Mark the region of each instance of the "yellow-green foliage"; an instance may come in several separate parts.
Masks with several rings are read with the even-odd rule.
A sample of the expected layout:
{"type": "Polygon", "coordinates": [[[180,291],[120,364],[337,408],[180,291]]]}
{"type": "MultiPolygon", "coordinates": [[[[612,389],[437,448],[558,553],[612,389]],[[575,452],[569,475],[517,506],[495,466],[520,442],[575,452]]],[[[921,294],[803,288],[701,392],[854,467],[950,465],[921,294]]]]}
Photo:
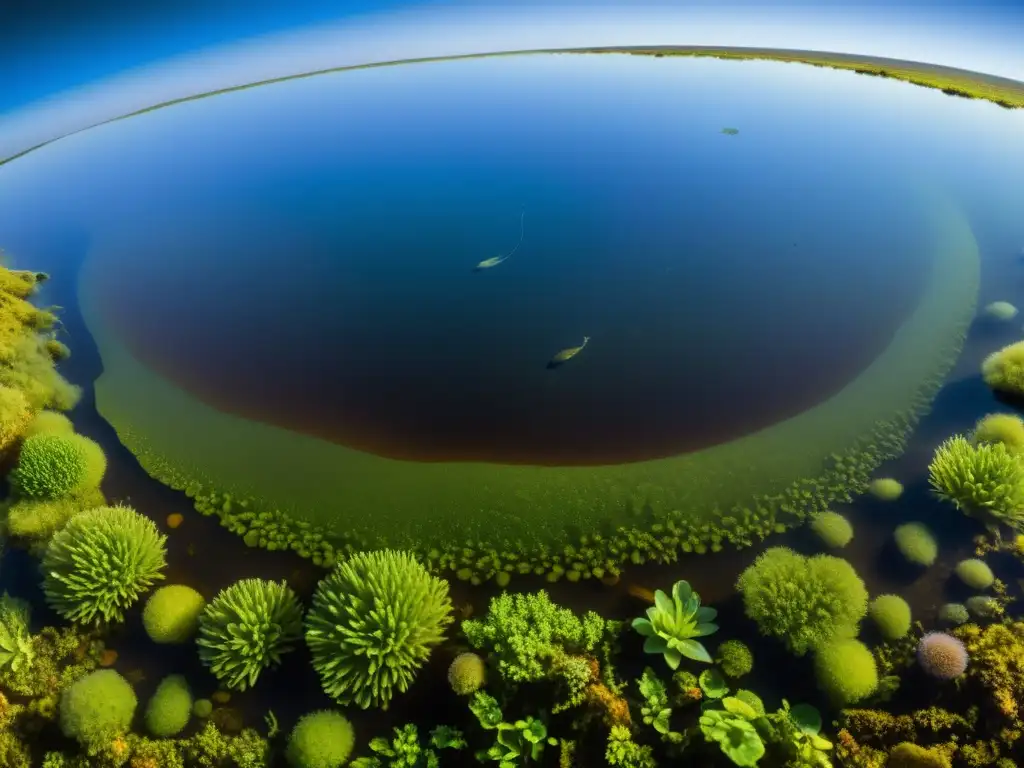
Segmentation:
{"type": "Polygon", "coordinates": [[[468,696],[482,687],[486,681],[486,669],[483,659],[477,654],[470,652],[460,654],[454,659],[448,670],[448,680],[453,691],[460,696],[468,696]]]}
{"type": "Polygon", "coordinates": [[[890,751],[888,760],[885,768],[950,768],[951,762],[940,752],[919,746],[910,742],[901,742],[890,751]]]}
{"type": "Polygon", "coordinates": [[[185,729],[191,717],[193,704],[191,692],[185,678],[180,675],[170,675],[161,681],[149,702],[145,714],[146,729],[155,737],[164,738],[175,736],[185,729]]]}
{"type": "Polygon", "coordinates": [[[374,706],[386,707],[393,696],[406,690],[432,651],[443,639],[445,629],[452,620],[448,583],[432,575],[409,553],[386,550],[355,554],[351,559],[338,565],[318,586],[306,619],[306,639],[325,692],[340,704],[355,704],[365,709],[374,706]]]}
{"type": "Polygon", "coordinates": [[[971,438],[974,443],[1003,443],[1011,452],[1018,453],[1024,450],[1024,419],[1014,414],[1002,413],[994,413],[985,416],[977,422],[971,438]]]}
{"type": "Polygon", "coordinates": [[[32,419],[32,412],[28,400],[22,392],[7,386],[0,385],[0,450],[6,449],[23,436],[32,419]]]}
{"type": "Polygon", "coordinates": [[[42,341],[35,337],[21,337],[9,351],[8,364],[0,367],[0,384],[21,390],[34,410],[50,408],[60,411],[71,410],[81,398],[81,389],[67,382],[56,370],[52,359],[45,349],[42,341]]]}
{"type": "Polygon", "coordinates": [[[189,641],[194,635],[198,627],[199,617],[206,604],[202,595],[193,588],[183,585],[169,585],[158,588],[148,599],[143,612],[143,622],[146,632],[154,642],[164,644],[177,644],[189,641]]]}
{"type": "Polygon", "coordinates": [[[35,652],[29,630],[29,607],[26,602],[9,596],[5,591],[0,598],[0,668],[8,668],[15,675],[28,673],[34,662],[35,652]]]}
{"type": "Polygon", "coordinates": [[[854,534],[852,526],[845,517],[838,513],[829,511],[818,515],[811,521],[811,527],[826,546],[833,548],[843,548],[852,540],[854,534]]]}
{"type": "Polygon", "coordinates": [[[932,565],[937,558],[938,548],[936,540],[928,527],[919,522],[910,522],[897,527],[894,532],[894,538],[898,549],[909,562],[926,567],[932,565]]]}
{"type": "Polygon", "coordinates": [[[116,671],[102,668],[78,680],[63,692],[60,702],[60,726],[65,735],[76,739],[86,748],[93,748],[126,732],[130,725],[137,706],[137,698],[130,684],[116,671]]]}
{"type": "Polygon", "coordinates": [[[963,642],[970,660],[967,670],[968,677],[979,681],[992,706],[992,710],[1001,712],[1016,724],[1023,713],[1021,709],[1024,701],[1024,623],[1016,621],[1008,624],[992,624],[983,628],[971,623],[954,629],[952,633],[963,642]]]}
{"type": "Polygon", "coordinates": [[[877,666],[871,651],[860,641],[853,639],[840,639],[827,644],[819,648],[815,655],[814,664],[818,685],[836,706],[846,706],[869,696],[876,690],[878,683],[877,666]]]}
{"type": "Polygon", "coordinates": [[[106,457],[97,443],[81,435],[44,433],[29,437],[23,443],[17,464],[10,476],[11,484],[19,498],[34,499],[55,499],[98,487],[106,471],[106,457]]]}
{"type": "Polygon", "coordinates": [[[39,411],[32,420],[25,431],[25,437],[43,433],[68,435],[74,432],[73,424],[68,417],[61,413],[54,411],[39,411]]]}
{"type": "Polygon", "coordinates": [[[982,364],[982,375],[985,382],[990,388],[1010,394],[1017,395],[1024,395],[1024,341],[1020,341],[1002,348],[986,357],[982,364]]]}
{"type": "Polygon", "coordinates": [[[153,522],[129,507],[115,506],[85,511],[73,517],[51,540],[43,557],[44,590],[48,603],[66,619],[86,624],[103,621],[123,621],[125,611],[158,581],[164,578],[162,572],[166,565],[166,537],[159,532],[153,522]]]}
{"type": "Polygon", "coordinates": [[[44,347],[54,362],[60,362],[70,357],[70,349],[64,344],[57,339],[51,338],[44,341],[44,347]]]}
{"type": "Polygon", "coordinates": [[[289,738],[285,754],[288,765],[292,768],[339,768],[346,763],[355,743],[354,729],[346,717],[339,712],[324,710],[305,715],[298,721],[289,738]]]}
{"type": "Polygon", "coordinates": [[[961,435],[955,435],[939,446],[929,467],[931,485],[936,496],[952,503],[967,515],[977,517],[987,524],[1002,523],[1015,527],[1024,525],[1024,462],[1004,444],[983,442],[973,445],[961,435]]]}
{"type": "Polygon", "coordinates": [[[888,640],[894,640],[904,637],[909,632],[911,624],[911,608],[903,598],[893,594],[885,594],[875,598],[869,605],[869,614],[877,626],[881,635],[888,640]]]}
{"type": "Polygon", "coordinates": [[[7,513],[8,531],[11,535],[36,544],[45,544],[57,532],[62,529],[73,516],[84,510],[98,508],[106,505],[106,500],[99,488],[93,488],[69,496],[57,499],[35,500],[25,499],[17,501],[11,505],[7,513]]]}
{"type": "Polygon", "coordinates": [[[898,499],[903,493],[903,485],[893,478],[880,478],[872,481],[869,487],[869,492],[878,499],[885,501],[893,501],[898,499]]]}
{"type": "Polygon", "coordinates": [[[976,590],[985,590],[993,584],[995,578],[991,569],[983,560],[972,558],[959,562],[955,569],[956,574],[966,586],[976,590]]]}
{"type": "Polygon", "coordinates": [[[846,560],[829,555],[803,556],[784,546],[766,549],[740,576],[737,586],[743,597],[747,616],[756,621],[762,633],[780,639],[798,657],[836,639],[855,637],[867,607],[867,590],[854,569],[846,560]]]}
{"type": "Polygon", "coordinates": [[[725,675],[732,678],[738,678],[750,673],[753,668],[753,656],[748,646],[741,641],[733,639],[724,642],[719,646],[715,658],[715,662],[725,675]]]}

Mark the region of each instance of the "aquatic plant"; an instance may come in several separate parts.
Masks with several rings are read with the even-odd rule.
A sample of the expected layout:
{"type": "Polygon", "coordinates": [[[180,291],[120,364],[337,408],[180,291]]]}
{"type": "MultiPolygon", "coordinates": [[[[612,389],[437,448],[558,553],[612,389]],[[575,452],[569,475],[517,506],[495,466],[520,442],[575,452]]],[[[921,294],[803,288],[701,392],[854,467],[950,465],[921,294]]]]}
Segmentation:
{"type": "Polygon", "coordinates": [[[831,548],[843,548],[852,540],[854,534],[852,526],[846,518],[837,512],[824,512],[813,518],[811,524],[811,528],[818,536],[825,545],[831,548]]]}
{"type": "Polygon", "coordinates": [[[841,707],[852,704],[874,693],[878,686],[878,675],[876,661],[870,650],[861,642],[855,639],[849,638],[836,640],[818,648],[814,658],[814,667],[818,685],[834,704],[841,707]]]}
{"type": "Polygon", "coordinates": [[[569,654],[595,655],[609,635],[617,630],[618,624],[606,621],[595,612],[587,612],[582,617],[553,603],[545,591],[527,594],[503,593],[492,599],[486,616],[479,620],[467,620],[462,623],[462,630],[471,646],[486,651],[505,682],[513,684],[541,680],[548,675],[552,658],[556,649],[569,654]]]}
{"type": "Polygon", "coordinates": [[[736,586],[742,594],[747,616],[757,623],[762,634],[778,638],[798,657],[833,640],[856,636],[859,624],[867,609],[867,590],[851,565],[844,560],[830,555],[802,556],[788,548],[775,547],[765,550],[740,576],[736,586]]]}
{"type": "Polygon", "coordinates": [[[228,689],[243,691],[254,686],[262,670],[279,665],[282,656],[293,649],[302,636],[302,610],[294,593],[286,583],[253,578],[240,580],[219,592],[200,613],[197,643],[200,659],[228,689]]]}
{"type": "Polygon", "coordinates": [[[1011,303],[1004,301],[994,301],[985,306],[984,313],[990,318],[1002,321],[1007,321],[1013,319],[1018,313],[1017,308],[1011,303]]]}
{"type": "Polygon", "coordinates": [[[891,749],[886,764],[886,768],[950,768],[951,762],[940,752],[908,742],[901,742],[891,749]]]}
{"type": "Polygon", "coordinates": [[[1024,451],[1024,419],[1015,414],[1001,413],[994,413],[985,416],[978,421],[971,435],[971,440],[974,444],[989,443],[1001,443],[1011,452],[1016,454],[1024,451]]]}
{"type": "Polygon", "coordinates": [[[203,698],[205,699],[198,699],[193,703],[192,712],[193,715],[198,718],[204,719],[210,716],[213,711],[213,704],[211,700],[203,698]]]}
{"type": "Polygon", "coordinates": [[[325,692],[340,704],[355,704],[365,709],[375,705],[385,708],[396,692],[404,692],[433,649],[442,641],[445,629],[452,620],[448,583],[432,575],[408,552],[384,550],[357,554],[339,565],[318,585],[306,621],[306,639],[325,692]]]}
{"type": "Polygon", "coordinates": [[[354,747],[355,735],[353,727],[349,720],[340,712],[328,710],[320,710],[301,717],[290,734],[285,752],[285,756],[290,768],[339,768],[346,763],[354,747]]]}
{"type": "Polygon", "coordinates": [[[503,766],[514,766],[518,764],[529,764],[540,760],[546,746],[557,746],[557,739],[548,736],[546,725],[541,719],[531,716],[511,722],[506,722],[497,700],[482,691],[477,691],[469,704],[470,709],[485,730],[493,730],[497,732],[495,742],[489,749],[476,752],[476,759],[481,762],[498,762],[503,766]]]}
{"type": "Polygon", "coordinates": [[[0,451],[7,449],[24,435],[32,419],[32,412],[28,400],[21,391],[10,387],[0,385],[0,451]]]}
{"type": "Polygon", "coordinates": [[[934,493],[940,498],[950,502],[967,515],[978,518],[989,527],[1003,523],[1016,528],[1024,523],[1024,463],[1002,443],[980,443],[973,445],[959,434],[940,444],[929,467],[930,480],[934,493]]]}
{"type": "Polygon", "coordinates": [[[57,499],[24,499],[15,501],[8,510],[7,516],[8,530],[11,535],[27,542],[32,546],[44,546],[56,532],[62,529],[72,517],[82,511],[106,506],[107,502],[100,489],[93,488],[57,499]]]}
{"type": "Polygon", "coordinates": [[[647,609],[647,617],[633,619],[632,626],[641,636],[645,637],[644,652],[651,654],[662,654],[670,669],[676,669],[683,657],[711,664],[711,658],[704,646],[694,638],[707,636],[717,632],[718,626],[712,622],[717,615],[716,609],[701,606],[699,596],[684,579],[674,584],[671,599],[661,590],[655,591],[655,605],[647,609]]]}
{"type": "Polygon", "coordinates": [[[464,696],[472,694],[483,686],[486,680],[486,669],[483,659],[477,654],[470,652],[459,654],[449,666],[448,675],[448,680],[452,689],[457,695],[464,696]]]}
{"type": "Polygon", "coordinates": [[[36,413],[25,429],[24,436],[27,437],[39,434],[58,434],[69,435],[74,433],[74,427],[69,418],[62,413],[54,411],[45,410],[36,413]]]}
{"type": "Polygon", "coordinates": [[[199,618],[207,603],[202,595],[194,589],[185,585],[167,585],[159,588],[148,598],[142,614],[142,621],[147,634],[154,642],[162,644],[177,644],[186,642],[194,636],[198,628],[199,618]]]}
{"type": "Polygon", "coordinates": [[[80,435],[44,433],[29,437],[23,442],[17,464],[10,474],[9,479],[15,493],[21,498],[34,499],[53,499],[98,486],[106,470],[106,458],[98,444],[80,435]]]}
{"type": "Polygon", "coordinates": [[[191,691],[183,675],[171,675],[161,680],[148,704],[145,713],[145,721],[147,729],[153,736],[160,738],[175,736],[185,729],[191,717],[193,704],[191,691]]]}
{"type": "Polygon", "coordinates": [[[925,567],[932,565],[936,560],[938,552],[938,545],[933,535],[927,526],[919,522],[910,522],[897,527],[894,532],[894,538],[897,548],[908,562],[925,567]]]}
{"type": "Polygon", "coordinates": [[[750,673],[753,668],[753,656],[748,646],[741,641],[733,639],[723,642],[718,648],[713,662],[722,670],[725,675],[731,678],[739,678],[750,673]]]}
{"type": "Polygon", "coordinates": [[[869,605],[869,614],[877,626],[881,635],[888,640],[895,640],[905,636],[909,632],[911,624],[911,608],[903,598],[893,594],[887,594],[876,597],[869,605]]]}
{"type": "Polygon", "coordinates": [[[114,506],[85,511],[71,518],[62,530],[55,534],[46,549],[41,566],[44,576],[43,589],[49,604],[64,617],[74,622],[122,621],[126,610],[157,581],[163,578],[162,571],[166,565],[165,535],[160,534],[153,522],[128,506],[114,506]]]}
{"type": "Polygon", "coordinates": [[[375,738],[371,740],[369,747],[376,755],[357,758],[351,762],[351,768],[385,768],[385,765],[395,768],[402,766],[436,768],[441,765],[437,750],[446,749],[460,750],[466,746],[466,741],[458,730],[443,725],[435,727],[430,733],[429,746],[423,746],[420,741],[417,727],[413,724],[408,724],[393,728],[393,739],[375,738]],[[388,759],[387,765],[381,757],[388,759]]]}
{"type": "Polygon", "coordinates": [[[965,602],[965,606],[969,613],[977,619],[993,619],[997,618],[1003,614],[1003,609],[999,601],[992,597],[979,595],[969,597],[965,602]]]}
{"type": "Polygon", "coordinates": [[[893,478],[879,478],[872,481],[869,486],[869,491],[875,498],[885,501],[895,501],[903,494],[903,485],[893,478]]]}
{"type": "Polygon", "coordinates": [[[137,706],[137,698],[130,684],[116,670],[102,669],[92,672],[78,680],[64,690],[61,696],[59,714],[61,730],[66,736],[74,738],[87,749],[94,749],[104,742],[126,733],[129,728],[137,706]]]}
{"type": "Polygon", "coordinates": [[[680,744],[684,739],[683,733],[672,730],[670,723],[672,712],[666,687],[663,683],[650,668],[645,668],[640,678],[637,682],[639,691],[644,701],[641,710],[641,716],[644,724],[653,727],[660,737],[662,741],[671,744],[680,744]]]}
{"type": "Polygon", "coordinates": [[[960,625],[969,621],[969,613],[965,605],[958,603],[948,603],[940,607],[938,614],[939,620],[944,623],[954,625],[960,625]]]}
{"type": "Polygon", "coordinates": [[[739,713],[725,709],[707,709],[699,717],[699,727],[706,741],[718,744],[723,753],[737,766],[755,766],[765,753],[765,746],[756,729],[744,713],[739,713]]]}
{"type": "Polygon", "coordinates": [[[634,741],[629,728],[621,725],[615,725],[610,729],[605,752],[605,758],[609,766],[617,766],[623,768],[658,768],[651,746],[638,744],[634,741]]]}
{"type": "Polygon", "coordinates": [[[31,667],[36,656],[29,629],[29,606],[27,602],[12,597],[5,591],[0,598],[0,669],[9,669],[14,675],[24,675],[31,667]]]}
{"type": "Polygon", "coordinates": [[[938,632],[929,632],[922,637],[917,647],[917,660],[922,669],[931,676],[943,680],[951,680],[963,674],[967,668],[969,657],[963,642],[949,634],[938,632]]]}
{"type": "Polygon", "coordinates": [[[961,561],[955,568],[955,573],[966,586],[976,590],[983,590],[991,587],[995,579],[991,569],[982,559],[972,558],[961,561]]]}
{"type": "Polygon", "coordinates": [[[982,367],[982,375],[985,382],[990,388],[1012,395],[1024,395],[1024,340],[1004,347],[992,353],[983,360],[982,367]]]}

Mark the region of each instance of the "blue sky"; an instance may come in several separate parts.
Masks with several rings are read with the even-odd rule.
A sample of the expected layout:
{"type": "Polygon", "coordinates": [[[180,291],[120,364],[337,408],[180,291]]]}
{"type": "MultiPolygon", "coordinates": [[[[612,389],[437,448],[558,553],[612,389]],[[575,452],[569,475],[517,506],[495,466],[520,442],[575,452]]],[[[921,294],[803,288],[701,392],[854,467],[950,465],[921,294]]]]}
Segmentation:
{"type": "Polygon", "coordinates": [[[631,44],[761,45],[852,52],[928,61],[1024,79],[1024,3],[969,0],[814,2],[794,0],[783,4],[748,0],[585,0],[519,0],[514,4],[484,0],[343,0],[175,0],[147,0],[130,4],[120,0],[57,0],[20,9],[18,0],[0,6],[0,155],[151,103],[204,90],[311,69],[409,57],[540,47],[631,44]]]}

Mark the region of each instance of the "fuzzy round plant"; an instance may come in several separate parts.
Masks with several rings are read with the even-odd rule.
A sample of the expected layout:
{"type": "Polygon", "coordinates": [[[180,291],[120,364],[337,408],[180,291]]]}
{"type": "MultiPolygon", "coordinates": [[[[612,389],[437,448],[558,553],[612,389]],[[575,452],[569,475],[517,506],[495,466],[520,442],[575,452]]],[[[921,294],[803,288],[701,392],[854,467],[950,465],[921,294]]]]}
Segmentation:
{"type": "Polygon", "coordinates": [[[385,708],[396,692],[404,692],[433,649],[442,641],[445,628],[452,620],[447,582],[433,576],[409,553],[388,550],[357,553],[341,564],[319,584],[306,620],[306,639],[325,692],[341,705],[355,704],[365,709],[375,706],[385,708]]]}
{"type": "Polygon", "coordinates": [[[244,579],[222,590],[203,610],[199,618],[199,635],[197,641],[200,659],[226,688],[243,691],[253,686],[264,669],[278,665],[283,655],[293,649],[302,636],[302,610],[294,593],[283,581],[279,583],[260,579],[244,579]]]}
{"type": "Polygon", "coordinates": [[[31,499],[53,499],[69,495],[75,492],[99,486],[106,469],[106,459],[100,446],[92,440],[76,434],[42,433],[27,438],[22,445],[17,464],[10,474],[11,486],[20,498],[31,499]]]}
{"type": "Polygon", "coordinates": [[[164,578],[162,572],[166,565],[166,537],[160,533],[152,521],[126,505],[92,509],[76,515],[50,540],[42,560],[41,569],[44,574],[43,590],[49,604],[66,619],[84,624],[123,621],[125,612],[158,581],[164,578]]]}

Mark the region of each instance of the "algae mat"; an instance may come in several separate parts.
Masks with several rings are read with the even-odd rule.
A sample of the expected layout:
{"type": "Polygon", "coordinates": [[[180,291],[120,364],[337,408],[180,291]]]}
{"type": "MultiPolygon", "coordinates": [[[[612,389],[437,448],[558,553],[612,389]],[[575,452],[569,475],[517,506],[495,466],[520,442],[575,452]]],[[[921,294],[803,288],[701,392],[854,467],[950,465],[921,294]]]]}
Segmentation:
{"type": "Polygon", "coordinates": [[[91,283],[102,279],[97,259],[88,258],[80,274],[81,310],[101,353],[104,371],[95,384],[97,408],[151,474],[181,489],[187,485],[249,499],[254,509],[276,510],[337,535],[351,534],[396,546],[435,546],[468,541],[496,547],[514,540],[563,544],[578,540],[579,533],[633,524],[640,508],[662,519],[681,516],[693,526],[712,525],[723,511],[822,477],[838,455],[851,455],[877,432],[878,424],[908,418],[908,411],[920,411],[954,362],[975,307],[979,273],[978,248],[964,214],[946,201],[932,205],[935,250],[926,290],[914,312],[897,331],[888,347],[862,374],[830,399],[791,419],[737,440],[683,456],[618,466],[561,468],[463,463],[418,463],[387,459],[216,411],[141,365],[102,323],[102,313],[90,303],[91,283]]]}

